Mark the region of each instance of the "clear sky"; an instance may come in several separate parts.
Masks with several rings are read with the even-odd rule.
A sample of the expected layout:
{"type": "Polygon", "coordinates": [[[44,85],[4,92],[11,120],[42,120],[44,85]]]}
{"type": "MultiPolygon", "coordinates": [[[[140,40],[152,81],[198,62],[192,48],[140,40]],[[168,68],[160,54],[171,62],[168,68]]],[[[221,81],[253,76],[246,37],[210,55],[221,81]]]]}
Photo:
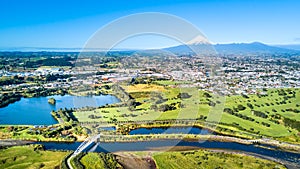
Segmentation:
{"type": "MultiPolygon", "coordinates": [[[[216,43],[249,42],[258,41],[269,44],[300,44],[300,0],[190,0],[88,0],[4,0],[0,0],[0,47],[48,47],[63,48],[82,47],[93,33],[106,24],[120,17],[135,13],[146,12],[160,12],[169,13],[183,18],[197,26],[207,37],[211,42],[216,43]]],[[[176,45],[176,42],[165,38],[153,36],[142,36],[134,38],[128,40],[118,46],[122,48],[152,48],[176,45]]]]}

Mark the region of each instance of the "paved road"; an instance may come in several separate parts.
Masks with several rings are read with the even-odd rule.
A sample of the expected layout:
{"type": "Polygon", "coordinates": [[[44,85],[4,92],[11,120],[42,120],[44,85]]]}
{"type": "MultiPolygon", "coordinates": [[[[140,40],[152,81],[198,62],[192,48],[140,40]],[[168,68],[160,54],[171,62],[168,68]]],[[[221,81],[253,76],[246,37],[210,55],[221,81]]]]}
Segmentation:
{"type": "Polygon", "coordinates": [[[67,159],[67,164],[69,169],[74,169],[71,164],[71,158],[75,157],[72,155],[67,159]]]}

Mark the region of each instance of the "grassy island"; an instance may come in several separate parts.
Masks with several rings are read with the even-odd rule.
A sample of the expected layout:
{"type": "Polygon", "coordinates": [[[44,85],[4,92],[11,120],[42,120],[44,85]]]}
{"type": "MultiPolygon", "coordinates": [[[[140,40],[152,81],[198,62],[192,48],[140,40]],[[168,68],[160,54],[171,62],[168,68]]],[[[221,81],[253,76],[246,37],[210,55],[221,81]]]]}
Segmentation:
{"type": "Polygon", "coordinates": [[[49,98],[48,101],[49,104],[55,105],[56,104],[56,100],[53,98],[49,98]]]}

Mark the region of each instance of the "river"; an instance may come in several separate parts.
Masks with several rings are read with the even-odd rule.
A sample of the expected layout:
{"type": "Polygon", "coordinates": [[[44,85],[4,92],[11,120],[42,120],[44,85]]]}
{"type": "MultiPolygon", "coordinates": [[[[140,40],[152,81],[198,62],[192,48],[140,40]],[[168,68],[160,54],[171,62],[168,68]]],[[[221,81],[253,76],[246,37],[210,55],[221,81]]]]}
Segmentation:
{"type": "MultiPolygon", "coordinates": [[[[202,148],[215,149],[232,150],[240,152],[250,153],[254,153],[260,155],[270,157],[281,160],[281,161],[285,161],[300,165],[300,154],[296,153],[288,152],[280,150],[270,149],[271,147],[264,148],[260,146],[252,145],[248,145],[230,142],[207,141],[205,142],[190,141],[176,140],[158,140],[154,141],[132,142],[116,142],[114,143],[100,142],[97,147],[93,148],[95,152],[106,152],[129,151],[141,151],[154,150],[158,148],[173,146],[189,146],[202,148]]],[[[35,144],[43,144],[46,150],[76,150],[81,143],[82,142],[68,143],[46,142],[36,142],[35,144]]]]}

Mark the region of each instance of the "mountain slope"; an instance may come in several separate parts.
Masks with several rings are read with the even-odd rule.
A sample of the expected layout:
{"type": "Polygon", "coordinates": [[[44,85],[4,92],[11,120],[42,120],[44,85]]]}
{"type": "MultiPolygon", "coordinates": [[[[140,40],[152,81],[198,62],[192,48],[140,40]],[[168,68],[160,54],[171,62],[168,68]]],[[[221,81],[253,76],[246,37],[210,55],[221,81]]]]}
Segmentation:
{"type": "Polygon", "coordinates": [[[256,42],[252,42],[254,43],[243,43],[225,44],[220,44],[214,45],[214,46],[218,53],[242,53],[240,54],[247,53],[259,53],[272,54],[287,53],[291,53],[298,52],[294,50],[277,47],[271,46],[262,43],[256,42]]]}
{"type": "Polygon", "coordinates": [[[298,50],[300,51],[300,44],[297,45],[297,44],[293,45],[276,45],[276,47],[285,48],[287,49],[298,50]]]}
{"type": "Polygon", "coordinates": [[[214,49],[217,53],[222,54],[293,54],[300,53],[300,51],[296,50],[288,49],[279,47],[271,46],[262,43],[256,42],[252,42],[254,43],[239,43],[225,44],[221,44],[211,45],[202,43],[198,44],[185,45],[181,45],[163,49],[173,53],[180,54],[184,54],[193,53],[191,49],[196,49],[206,51],[209,49],[210,53],[214,49]]]}

